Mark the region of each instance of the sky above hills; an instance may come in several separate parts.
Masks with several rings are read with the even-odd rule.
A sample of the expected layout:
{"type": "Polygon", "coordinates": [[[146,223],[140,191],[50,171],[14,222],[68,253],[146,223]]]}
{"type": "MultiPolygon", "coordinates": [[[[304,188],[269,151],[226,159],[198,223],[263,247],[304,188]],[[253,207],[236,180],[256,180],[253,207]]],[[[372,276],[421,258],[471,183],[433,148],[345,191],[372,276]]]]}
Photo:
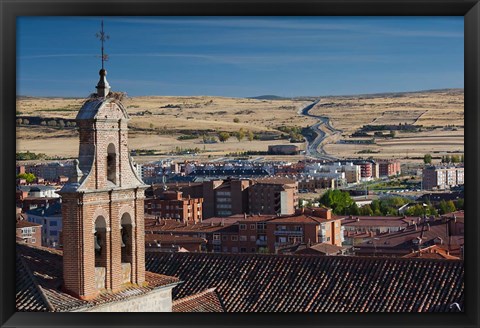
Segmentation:
{"type": "MultiPolygon", "coordinates": [[[[269,94],[289,97],[296,96],[337,95],[411,91],[450,88],[463,88],[464,73],[464,17],[205,17],[130,17],[104,17],[104,29],[109,38],[105,43],[105,52],[110,56],[105,65],[108,72],[107,78],[114,91],[124,91],[130,96],[165,95],[181,96],[198,95],[245,97],[269,94]]],[[[101,66],[100,51],[101,44],[95,35],[100,29],[101,17],[19,17],[17,21],[17,95],[33,96],[85,97],[94,92],[101,66]]]]}

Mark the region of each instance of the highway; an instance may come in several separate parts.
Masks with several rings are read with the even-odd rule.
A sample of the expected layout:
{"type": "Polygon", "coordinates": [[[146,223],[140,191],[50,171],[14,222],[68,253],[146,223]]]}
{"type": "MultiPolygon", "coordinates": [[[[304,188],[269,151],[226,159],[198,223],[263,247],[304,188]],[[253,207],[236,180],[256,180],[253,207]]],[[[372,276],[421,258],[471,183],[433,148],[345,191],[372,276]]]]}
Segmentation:
{"type": "Polygon", "coordinates": [[[311,129],[316,133],[316,137],[310,144],[307,139],[306,156],[309,157],[330,161],[334,161],[338,159],[333,156],[327,154],[323,148],[322,143],[327,136],[327,134],[323,129],[329,130],[329,135],[339,133],[342,131],[337,130],[332,127],[328,117],[322,116],[313,115],[308,112],[321,100],[319,99],[313,102],[305,107],[299,110],[299,114],[317,119],[319,122],[311,126],[311,129]]]}

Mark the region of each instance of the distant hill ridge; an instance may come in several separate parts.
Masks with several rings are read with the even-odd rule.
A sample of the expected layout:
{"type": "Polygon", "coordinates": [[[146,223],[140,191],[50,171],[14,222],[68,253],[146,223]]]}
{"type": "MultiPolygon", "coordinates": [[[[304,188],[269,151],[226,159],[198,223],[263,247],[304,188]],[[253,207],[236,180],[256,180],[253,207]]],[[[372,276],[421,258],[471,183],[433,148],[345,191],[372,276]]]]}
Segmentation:
{"type": "MultiPolygon", "coordinates": [[[[356,94],[334,95],[301,96],[286,97],[274,95],[263,95],[251,97],[244,97],[248,99],[267,100],[305,100],[316,99],[320,97],[377,97],[392,97],[405,95],[409,94],[426,93],[453,92],[462,92],[465,90],[462,88],[446,88],[442,89],[431,89],[414,91],[392,92],[370,93],[356,94]]],[[[44,98],[75,99],[80,99],[85,97],[72,97],[50,96],[39,96],[17,95],[17,100],[26,99],[44,98]]],[[[148,96],[133,96],[130,98],[145,97],[150,97],[148,96]]],[[[167,97],[176,97],[174,96],[164,96],[167,97]]],[[[207,96],[210,97],[217,97],[215,96],[207,96]]],[[[157,97],[156,95],[151,97],[157,97]]]]}

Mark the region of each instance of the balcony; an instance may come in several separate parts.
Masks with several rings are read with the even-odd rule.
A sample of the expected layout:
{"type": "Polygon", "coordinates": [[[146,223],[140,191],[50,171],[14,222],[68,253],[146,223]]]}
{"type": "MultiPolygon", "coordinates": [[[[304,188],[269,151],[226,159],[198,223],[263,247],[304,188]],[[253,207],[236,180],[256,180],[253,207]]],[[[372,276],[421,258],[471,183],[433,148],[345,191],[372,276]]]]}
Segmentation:
{"type": "Polygon", "coordinates": [[[274,230],[274,235],[279,236],[303,236],[303,230],[298,231],[292,230],[276,230],[275,232],[274,230]]]}

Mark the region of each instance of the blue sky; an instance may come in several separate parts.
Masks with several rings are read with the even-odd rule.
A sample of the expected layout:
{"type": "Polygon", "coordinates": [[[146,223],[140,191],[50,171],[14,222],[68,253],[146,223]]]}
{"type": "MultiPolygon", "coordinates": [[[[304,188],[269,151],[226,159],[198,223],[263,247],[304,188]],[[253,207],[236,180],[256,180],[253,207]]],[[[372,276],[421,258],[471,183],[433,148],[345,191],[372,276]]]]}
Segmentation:
{"type": "MultiPolygon", "coordinates": [[[[130,96],[161,95],[187,96],[200,95],[243,97],[271,94],[282,96],[315,96],[410,91],[444,88],[463,88],[464,74],[464,17],[175,17],[130,17],[104,17],[105,32],[111,37],[105,44],[105,51],[110,57],[106,64],[107,78],[114,91],[124,91],[130,96]]],[[[101,17],[19,17],[17,21],[17,94],[32,96],[72,96],[84,97],[95,91],[100,67],[100,41],[94,36],[100,29],[101,17]]]]}

